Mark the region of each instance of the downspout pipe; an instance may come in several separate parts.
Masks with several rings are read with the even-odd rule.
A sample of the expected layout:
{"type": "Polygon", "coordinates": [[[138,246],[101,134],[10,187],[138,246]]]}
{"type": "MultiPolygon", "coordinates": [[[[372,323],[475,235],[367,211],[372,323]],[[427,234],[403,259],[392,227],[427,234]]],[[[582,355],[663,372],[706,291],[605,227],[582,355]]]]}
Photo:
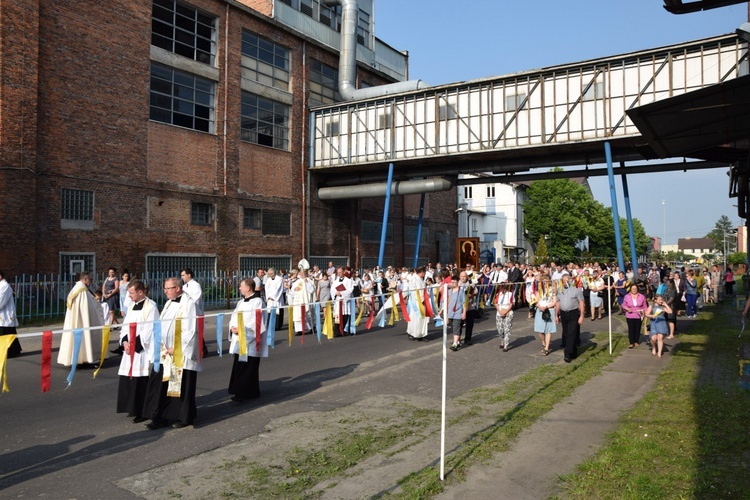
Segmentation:
{"type": "Polygon", "coordinates": [[[340,49],[338,89],[341,97],[347,101],[364,99],[428,88],[427,84],[420,80],[414,80],[360,89],[356,89],[356,78],[357,58],[356,54],[357,44],[357,30],[359,15],[359,10],[357,0],[320,0],[323,4],[330,7],[338,5],[342,6],[342,19],[340,49]]]}

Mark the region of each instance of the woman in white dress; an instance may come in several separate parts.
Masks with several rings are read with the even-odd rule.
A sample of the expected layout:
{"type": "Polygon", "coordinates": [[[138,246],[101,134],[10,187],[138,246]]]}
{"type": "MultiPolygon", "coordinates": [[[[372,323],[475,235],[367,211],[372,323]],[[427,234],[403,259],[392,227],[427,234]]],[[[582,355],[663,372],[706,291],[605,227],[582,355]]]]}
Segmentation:
{"type": "Polygon", "coordinates": [[[593,272],[592,279],[589,285],[590,293],[591,321],[594,321],[597,317],[597,308],[598,310],[598,319],[602,319],[602,312],[603,300],[599,293],[601,291],[605,289],[605,284],[598,271],[594,270],[593,272]]]}

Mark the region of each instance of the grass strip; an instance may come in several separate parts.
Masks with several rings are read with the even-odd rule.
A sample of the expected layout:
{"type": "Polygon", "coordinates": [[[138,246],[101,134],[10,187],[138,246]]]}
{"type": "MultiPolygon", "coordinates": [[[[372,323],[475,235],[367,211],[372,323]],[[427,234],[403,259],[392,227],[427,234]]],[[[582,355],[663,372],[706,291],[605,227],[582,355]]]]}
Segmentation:
{"type": "Polygon", "coordinates": [[[691,326],[689,333],[680,335],[680,343],[668,365],[658,378],[654,389],[623,417],[619,428],[610,435],[608,442],[593,458],[584,462],[576,473],[561,478],[564,483],[564,497],[572,498],[633,499],[685,498],[750,498],[750,440],[747,436],[747,419],[750,414],[750,392],[740,389],[737,382],[739,371],[737,354],[740,343],[749,339],[738,338],[737,315],[728,305],[721,304],[702,313],[700,319],[691,326]]]}
{"type": "MultiPolygon", "coordinates": [[[[446,457],[446,475],[445,482],[440,481],[438,467],[432,466],[410,474],[399,482],[402,491],[389,496],[408,499],[427,498],[442,492],[444,487],[463,481],[466,471],[472,465],[486,461],[495,453],[509,449],[510,445],[519,434],[548,412],[553,406],[567,397],[578,387],[601,372],[625,347],[626,343],[621,334],[613,337],[613,356],[608,353],[607,334],[597,334],[590,345],[580,354],[577,360],[570,364],[543,365],[529,371],[522,376],[494,391],[483,388],[477,390],[488,404],[512,401],[512,406],[496,415],[494,423],[485,429],[472,435],[456,450],[446,457]]],[[[468,398],[476,403],[479,398],[469,395],[468,398]]]]}

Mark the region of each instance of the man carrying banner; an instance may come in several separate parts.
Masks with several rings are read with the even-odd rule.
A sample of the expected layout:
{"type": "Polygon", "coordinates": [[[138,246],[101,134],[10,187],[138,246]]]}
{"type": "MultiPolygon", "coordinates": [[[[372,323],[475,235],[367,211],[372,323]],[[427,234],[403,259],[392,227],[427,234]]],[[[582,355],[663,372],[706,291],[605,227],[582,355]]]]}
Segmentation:
{"type": "Polygon", "coordinates": [[[164,292],[168,300],[161,313],[161,326],[160,365],[158,373],[152,370],[149,378],[143,415],[153,421],[146,426],[152,430],[167,426],[171,421],[174,428],[181,428],[193,424],[197,412],[195,399],[197,379],[197,372],[202,370],[199,358],[199,349],[196,328],[196,314],[195,303],[188,294],[183,293],[179,278],[168,278],[164,285],[164,292]]]}
{"type": "Polygon", "coordinates": [[[119,382],[116,413],[126,413],[133,418],[133,423],[139,423],[148,419],[143,416],[144,405],[149,377],[151,364],[154,358],[154,340],[153,336],[154,324],[159,318],[158,308],[155,302],[146,296],[146,288],[143,282],[139,280],[134,280],[129,283],[127,291],[132,303],[127,312],[122,324],[119,343],[123,350],[123,354],[118,372],[119,382]]]}
{"type": "Polygon", "coordinates": [[[253,278],[244,278],[240,284],[240,291],[242,298],[238,302],[229,324],[231,342],[229,351],[234,357],[228,390],[233,396],[231,400],[237,403],[242,403],[246,400],[260,397],[259,378],[259,365],[262,357],[268,357],[268,346],[266,340],[266,314],[262,313],[263,303],[259,293],[255,291],[255,284],[253,278]]]}

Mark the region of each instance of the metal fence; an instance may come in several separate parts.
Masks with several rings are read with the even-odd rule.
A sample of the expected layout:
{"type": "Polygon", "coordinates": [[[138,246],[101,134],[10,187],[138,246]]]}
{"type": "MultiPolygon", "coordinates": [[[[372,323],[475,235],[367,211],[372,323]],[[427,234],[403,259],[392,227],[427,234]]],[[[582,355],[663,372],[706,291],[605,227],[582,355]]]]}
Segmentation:
{"type": "MultiPolygon", "coordinates": [[[[51,320],[64,317],[67,296],[76,282],[70,275],[52,274],[44,275],[17,275],[11,284],[15,295],[18,320],[23,323],[42,320],[51,320]]],[[[202,285],[204,306],[206,310],[215,309],[230,308],[239,295],[238,286],[242,277],[237,271],[232,272],[196,273],[193,278],[202,285]]],[[[136,277],[144,282],[149,288],[149,296],[161,306],[167,301],[163,291],[164,279],[175,276],[175,273],[147,273],[136,277]]],[[[91,291],[100,290],[107,274],[92,275],[91,291]]]]}

